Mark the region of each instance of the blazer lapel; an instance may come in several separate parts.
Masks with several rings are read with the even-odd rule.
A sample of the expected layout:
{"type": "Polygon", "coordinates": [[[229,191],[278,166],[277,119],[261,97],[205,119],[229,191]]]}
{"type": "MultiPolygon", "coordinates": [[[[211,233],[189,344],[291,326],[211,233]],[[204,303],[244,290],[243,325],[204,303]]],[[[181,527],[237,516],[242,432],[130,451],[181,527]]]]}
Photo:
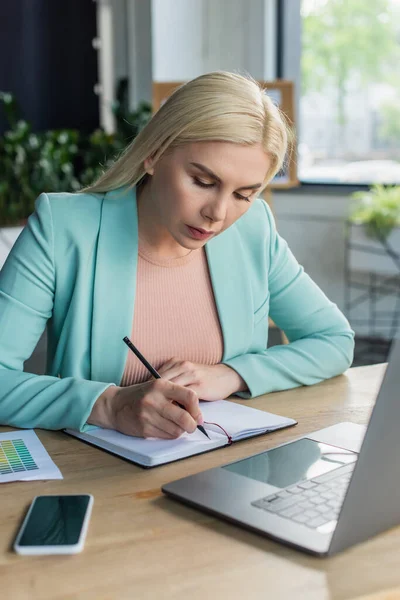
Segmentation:
{"type": "Polygon", "coordinates": [[[138,248],[138,222],[135,189],[121,188],[104,194],[99,232],[94,284],[91,348],[91,379],[96,381],[120,383],[126,360],[128,349],[122,338],[131,333],[135,294],[138,248]]]}
{"type": "Polygon", "coordinates": [[[253,296],[251,283],[243,252],[240,236],[234,225],[223,233],[212,239],[205,246],[213,289],[223,335],[224,345],[223,360],[245,353],[249,349],[253,331],[253,296]]]}

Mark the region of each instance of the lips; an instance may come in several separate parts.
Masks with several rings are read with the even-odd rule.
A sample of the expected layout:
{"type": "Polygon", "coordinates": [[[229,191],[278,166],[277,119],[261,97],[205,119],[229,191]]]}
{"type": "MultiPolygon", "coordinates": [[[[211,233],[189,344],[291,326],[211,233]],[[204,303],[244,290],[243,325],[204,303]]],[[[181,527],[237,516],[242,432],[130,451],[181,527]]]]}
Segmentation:
{"type": "Polygon", "coordinates": [[[199,240],[205,240],[212,236],[214,232],[208,232],[204,230],[192,227],[188,225],[186,225],[188,232],[192,238],[199,240]]]}
{"type": "Polygon", "coordinates": [[[207,231],[203,229],[195,227],[189,226],[190,227],[192,228],[190,229],[194,229],[198,231],[203,234],[210,235],[214,232],[210,231],[207,231]]]}

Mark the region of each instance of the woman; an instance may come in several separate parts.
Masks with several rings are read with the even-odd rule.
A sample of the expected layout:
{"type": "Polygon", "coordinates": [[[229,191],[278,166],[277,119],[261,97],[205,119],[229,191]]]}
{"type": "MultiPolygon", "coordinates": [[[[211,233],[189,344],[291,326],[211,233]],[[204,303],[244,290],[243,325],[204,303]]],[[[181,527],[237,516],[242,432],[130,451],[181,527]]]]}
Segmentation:
{"type": "Polygon", "coordinates": [[[343,372],[352,363],[353,333],[343,315],[303,271],[278,233],[267,204],[257,197],[282,166],[287,147],[288,130],[278,109],[253,79],[222,71],[200,76],[177,90],[108,171],[92,186],[76,194],[41,194],[27,225],[14,246],[0,275],[0,423],[19,427],[72,428],[84,431],[93,426],[111,427],[129,435],[174,438],[202,423],[198,399],[213,401],[235,394],[243,398],[318,382],[343,372]],[[47,375],[39,376],[22,372],[24,362],[31,354],[47,323],[48,333],[47,375]],[[121,339],[127,334],[163,377],[154,381],[121,339]],[[287,334],[290,344],[267,349],[268,315],[287,334]]]}

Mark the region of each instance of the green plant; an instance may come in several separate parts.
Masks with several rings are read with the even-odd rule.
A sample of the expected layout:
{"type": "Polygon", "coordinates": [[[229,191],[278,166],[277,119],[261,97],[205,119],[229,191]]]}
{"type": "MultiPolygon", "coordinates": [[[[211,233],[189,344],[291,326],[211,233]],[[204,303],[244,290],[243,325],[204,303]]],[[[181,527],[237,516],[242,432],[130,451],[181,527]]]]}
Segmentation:
{"type": "Polygon", "coordinates": [[[365,225],[367,234],[371,237],[386,238],[394,227],[400,225],[400,186],[386,186],[379,184],[374,184],[370,190],[365,192],[361,191],[353,193],[351,196],[356,202],[350,213],[349,219],[352,223],[365,225]]]}
{"type": "Polygon", "coordinates": [[[110,134],[99,128],[90,134],[86,134],[74,129],[55,130],[35,133],[30,123],[20,118],[17,103],[13,95],[8,93],[0,93],[0,100],[5,112],[9,128],[0,139],[0,226],[16,224],[26,219],[34,210],[34,201],[41,192],[74,192],[93,182],[145,125],[151,117],[151,105],[143,101],[134,112],[128,109],[128,85],[125,79],[120,81],[117,90],[117,99],[112,109],[116,119],[116,132],[110,134]]]}

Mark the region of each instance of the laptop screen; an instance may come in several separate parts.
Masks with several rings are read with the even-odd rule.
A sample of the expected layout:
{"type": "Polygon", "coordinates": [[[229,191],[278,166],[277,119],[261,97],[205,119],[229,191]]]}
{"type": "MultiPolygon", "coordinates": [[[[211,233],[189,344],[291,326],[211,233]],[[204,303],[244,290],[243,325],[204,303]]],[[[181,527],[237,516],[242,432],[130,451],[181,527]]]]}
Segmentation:
{"type": "Polygon", "coordinates": [[[222,468],[249,478],[281,488],[293,485],[302,480],[313,478],[346,464],[355,462],[358,456],[356,453],[334,446],[318,442],[307,438],[298,440],[237,462],[227,465],[222,468]]]}

